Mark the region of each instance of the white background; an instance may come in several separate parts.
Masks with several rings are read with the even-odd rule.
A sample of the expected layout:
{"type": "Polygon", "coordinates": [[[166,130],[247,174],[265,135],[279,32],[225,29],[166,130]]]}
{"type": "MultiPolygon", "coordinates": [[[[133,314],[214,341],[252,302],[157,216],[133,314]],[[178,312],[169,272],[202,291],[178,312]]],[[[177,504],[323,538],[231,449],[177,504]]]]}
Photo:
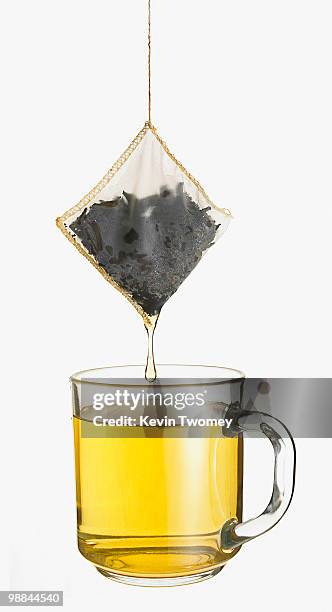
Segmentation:
{"type": "MultiPolygon", "coordinates": [[[[105,365],[144,361],[145,331],[135,311],[73,248],[55,227],[55,218],[78,201],[94,185],[124,149],[146,120],[146,0],[56,0],[2,0],[0,35],[2,65],[1,124],[2,171],[1,242],[4,281],[2,342],[7,371],[2,370],[2,389],[8,392],[1,409],[8,425],[1,445],[5,516],[2,520],[2,539],[8,539],[10,559],[0,574],[0,589],[65,589],[65,610],[109,610],[114,605],[148,611],[188,606],[195,611],[212,605],[237,610],[255,606],[256,612],[291,608],[329,610],[328,590],[331,541],[326,524],[331,504],[330,469],[331,441],[298,440],[298,482],[293,504],[284,520],[270,533],[245,547],[217,579],[178,589],[140,589],[107,582],[76,551],[72,432],[68,376],[75,370],[105,365]]],[[[161,362],[213,363],[241,368],[250,376],[320,377],[331,376],[331,162],[332,152],[331,29],[332,13],[330,0],[235,0],[229,1],[153,0],[153,121],[171,149],[197,177],[217,204],[231,209],[235,218],[227,233],[164,308],[156,339],[157,359],[161,362]]],[[[248,516],[263,507],[268,492],[271,465],[253,454],[246,468],[252,467],[248,516]]]]}

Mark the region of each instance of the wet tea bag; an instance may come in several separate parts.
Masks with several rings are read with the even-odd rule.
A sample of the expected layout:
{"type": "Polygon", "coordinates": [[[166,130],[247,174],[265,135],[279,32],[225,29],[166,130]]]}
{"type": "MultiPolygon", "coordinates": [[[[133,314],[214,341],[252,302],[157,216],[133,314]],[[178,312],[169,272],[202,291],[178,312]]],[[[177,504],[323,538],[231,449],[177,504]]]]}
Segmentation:
{"type": "Polygon", "coordinates": [[[230,210],[215,207],[199,183],[171,153],[151,122],[151,67],[150,63],[151,35],[149,27],[149,119],[124,153],[94,188],[76,205],[57,220],[58,226],[76,247],[102,274],[106,279],[126,297],[142,316],[149,334],[151,366],[153,370],[152,342],[153,331],[161,309],[189,275],[207,251],[226,230],[231,218],[230,210]]]}
{"type": "Polygon", "coordinates": [[[127,297],[145,319],[158,315],[165,302],[172,296],[198,263],[203,255],[226,229],[230,219],[230,212],[216,208],[202,189],[174,159],[159,138],[155,130],[147,125],[112,169],[82,201],[59,219],[58,223],[67,236],[121,293],[127,297]]]}

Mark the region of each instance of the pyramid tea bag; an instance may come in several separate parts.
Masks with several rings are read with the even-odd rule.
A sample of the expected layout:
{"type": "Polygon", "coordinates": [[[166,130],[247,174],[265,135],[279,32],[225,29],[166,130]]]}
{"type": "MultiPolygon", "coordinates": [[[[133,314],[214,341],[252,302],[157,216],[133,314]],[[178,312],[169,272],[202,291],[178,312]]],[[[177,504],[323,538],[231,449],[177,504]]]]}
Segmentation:
{"type": "Polygon", "coordinates": [[[176,291],[200,260],[202,256],[226,229],[230,219],[230,212],[216,208],[202,189],[173,158],[154,130],[147,125],[134,141],[133,147],[115,165],[120,168],[114,173],[112,169],[89,195],[59,219],[58,223],[66,234],[107,279],[127,297],[145,319],[158,315],[163,305],[176,291]]]}
{"type": "Polygon", "coordinates": [[[66,236],[87,259],[99,270],[106,279],[126,297],[142,316],[149,335],[149,358],[154,370],[152,349],[153,333],[161,308],[176,291],[192,271],[207,251],[226,230],[231,218],[230,210],[218,208],[213,204],[200,184],[171,153],[151,122],[151,67],[150,63],[151,37],[149,21],[149,119],[121,157],[94,188],[76,205],[57,220],[57,224],[66,236]]]}

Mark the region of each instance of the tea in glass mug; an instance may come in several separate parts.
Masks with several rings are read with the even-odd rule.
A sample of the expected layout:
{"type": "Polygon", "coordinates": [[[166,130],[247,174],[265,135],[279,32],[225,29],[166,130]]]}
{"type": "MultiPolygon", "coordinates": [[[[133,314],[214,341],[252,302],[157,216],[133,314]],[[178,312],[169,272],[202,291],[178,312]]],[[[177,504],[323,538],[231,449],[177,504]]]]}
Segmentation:
{"type": "MultiPolygon", "coordinates": [[[[270,529],[278,522],[289,506],[294,486],[295,449],[292,438],[283,424],[269,415],[244,411],[241,404],[244,380],[243,373],[230,369],[205,366],[158,366],[158,379],[153,384],[140,380],[142,366],[120,366],[82,372],[71,377],[73,395],[78,541],[79,550],[103,575],[121,582],[145,586],[169,586],[193,583],[216,575],[239,550],[242,544],[270,529]],[[260,516],[242,523],[243,470],[243,432],[254,431],[266,436],[273,446],[275,457],[274,481],[270,503],[260,516]],[[122,387],[134,391],[144,399],[143,394],[162,389],[163,394],[176,390],[178,397],[199,397],[207,387],[210,405],[200,407],[199,416],[207,414],[225,425],[216,427],[171,427],[160,406],[154,407],[154,427],[150,427],[151,408],[139,402],[126,411],[116,392],[122,387]],[[120,427],[99,427],[103,420],[93,401],[97,389],[99,398],[112,398],[107,409],[107,421],[120,422],[120,427]],[[128,420],[134,416],[135,426],[127,426],[128,420]]],[[[174,414],[195,414],[195,408],[179,409],[172,407],[174,414]]]]}

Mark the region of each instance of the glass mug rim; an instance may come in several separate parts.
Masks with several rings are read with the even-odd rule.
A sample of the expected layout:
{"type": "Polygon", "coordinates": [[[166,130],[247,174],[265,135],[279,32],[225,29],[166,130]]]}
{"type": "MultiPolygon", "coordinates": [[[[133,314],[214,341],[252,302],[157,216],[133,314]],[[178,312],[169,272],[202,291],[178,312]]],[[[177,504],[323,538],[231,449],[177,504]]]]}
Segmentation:
{"type": "MultiPolygon", "coordinates": [[[[243,380],[247,377],[243,371],[233,368],[224,366],[196,364],[156,364],[157,369],[172,368],[172,371],[164,377],[171,380],[168,382],[162,381],[163,386],[174,386],[174,379],[176,379],[173,369],[189,369],[185,376],[180,370],[179,379],[187,378],[189,380],[182,382],[176,382],[176,385],[180,387],[192,385],[191,378],[195,381],[194,385],[220,385],[243,380]],[[206,378],[201,375],[202,370],[207,371],[206,378]],[[195,377],[195,369],[198,373],[195,377]],[[214,376],[211,372],[215,372],[214,376]]],[[[87,385],[90,384],[97,385],[96,378],[102,379],[102,384],[106,386],[115,387],[121,386],[119,379],[109,380],[111,374],[116,375],[117,371],[121,374],[128,369],[138,369],[137,373],[123,376],[121,377],[126,379],[125,386],[130,387],[141,386],[144,381],[144,376],[145,364],[124,364],[122,365],[114,365],[84,370],[76,372],[70,376],[70,382],[87,385]],[[140,383],[132,382],[128,382],[127,378],[130,379],[140,379],[140,383]],[[94,379],[89,382],[89,378],[94,379]]],[[[147,380],[145,384],[153,386],[154,382],[149,384],[147,380]]],[[[159,377],[163,378],[163,374],[159,377]]]]}

